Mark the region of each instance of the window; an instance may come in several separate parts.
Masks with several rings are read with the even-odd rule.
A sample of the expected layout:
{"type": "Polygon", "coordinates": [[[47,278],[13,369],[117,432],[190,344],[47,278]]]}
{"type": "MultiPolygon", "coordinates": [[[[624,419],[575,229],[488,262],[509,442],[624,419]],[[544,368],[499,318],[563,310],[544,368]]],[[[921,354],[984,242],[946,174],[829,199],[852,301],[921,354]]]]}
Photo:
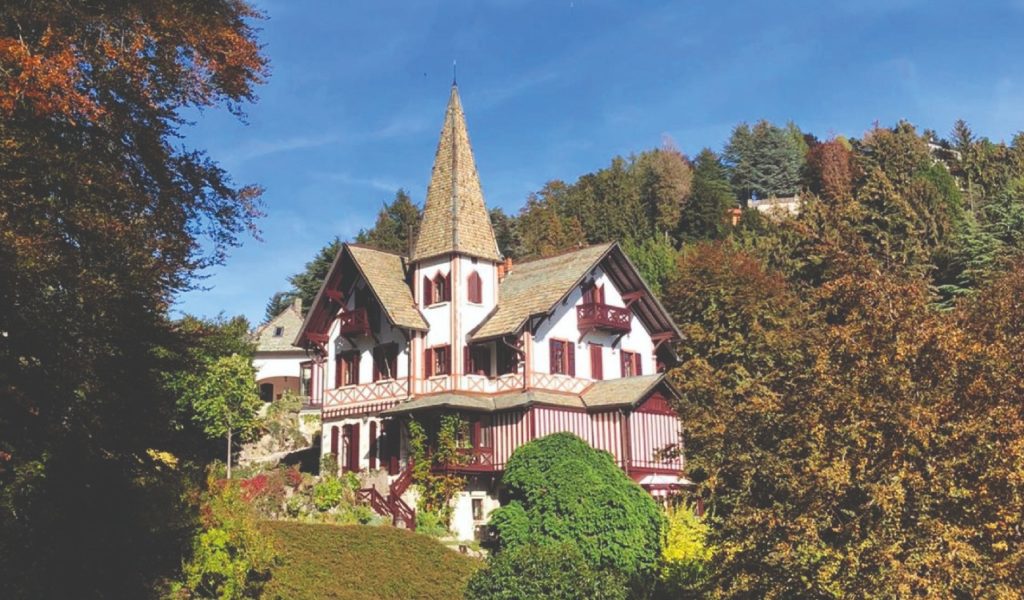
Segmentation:
{"type": "Polygon", "coordinates": [[[261,400],[265,402],[269,402],[273,401],[274,391],[274,387],[273,383],[264,383],[259,385],[259,395],[261,400]]]}
{"type": "Polygon", "coordinates": [[[472,501],[472,515],[474,521],[482,521],[484,517],[483,512],[483,500],[479,498],[473,498],[472,501]]]}
{"type": "Polygon", "coordinates": [[[423,284],[423,302],[426,307],[435,304],[445,302],[450,300],[450,282],[449,278],[439,271],[432,280],[424,275],[423,284]]]}
{"type": "Polygon", "coordinates": [[[373,381],[388,380],[397,378],[397,363],[398,349],[397,344],[391,343],[381,345],[374,348],[373,355],[373,381]]]}
{"type": "Polygon", "coordinates": [[[300,364],[300,395],[306,397],[311,397],[312,362],[308,361],[300,364]]]}
{"type": "Polygon", "coordinates": [[[641,358],[639,354],[640,353],[624,351],[621,351],[621,361],[622,377],[642,376],[641,358]]]}
{"type": "Polygon", "coordinates": [[[549,345],[550,357],[550,373],[555,374],[562,374],[571,376],[575,376],[575,362],[574,358],[575,344],[567,341],[559,340],[550,340],[549,345]]]}
{"type": "Polygon", "coordinates": [[[425,350],[425,377],[431,377],[437,375],[448,375],[451,371],[451,359],[450,346],[441,346],[433,348],[429,348],[425,350]]]}
{"type": "Polygon", "coordinates": [[[467,282],[467,289],[468,301],[471,303],[482,304],[482,277],[474,270],[469,276],[467,282]]]}
{"type": "Polygon", "coordinates": [[[603,347],[602,345],[590,343],[590,350],[591,378],[595,380],[603,380],[603,347]]]}
{"type": "Polygon", "coordinates": [[[592,278],[583,284],[583,291],[582,304],[604,304],[605,302],[604,285],[597,286],[592,278]]]}
{"type": "Polygon", "coordinates": [[[490,350],[488,346],[480,344],[465,346],[464,362],[466,374],[481,375],[489,376],[491,372],[490,350]]]}
{"type": "Polygon", "coordinates": [[[348,351],[336,354],[335,367],[335,387],[341,387],[359,384],[359,373],[360,357],[361,353],[358,351],[348,351]]]}
{"type": "Polygon", "coordinates": [[[515,349],[506,344],[504,339],[499,339],[496,343],[497,375],[517,373],[519,364],[518,354],[515,349]]]}
{"type": "Polygon", "coordinates": [[[284,333],[284,327],[280,326],[276,326],[274,330],[273,337],[283,337],[284,333]]]}

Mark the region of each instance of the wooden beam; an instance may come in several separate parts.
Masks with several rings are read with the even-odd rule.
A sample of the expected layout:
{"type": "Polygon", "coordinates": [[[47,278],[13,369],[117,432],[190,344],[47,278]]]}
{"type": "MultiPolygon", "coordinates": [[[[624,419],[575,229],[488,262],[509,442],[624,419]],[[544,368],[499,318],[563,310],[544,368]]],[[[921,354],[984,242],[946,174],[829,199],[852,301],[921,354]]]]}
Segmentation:
{"type": "Polygon", "coordinates": [[[626,303],[626,308],[628,308],[634,303],[644,297],[645,293],[642,291],[634,291],[632,292],[627,292],[622,294],[622,298],[626,303]]]}
{"type": "Polygon", "coordinates": [[[344,302],[344,294],[340,290],[332,289],[325,289],[325,296],[330,299],[340,304],[344,302]]]}

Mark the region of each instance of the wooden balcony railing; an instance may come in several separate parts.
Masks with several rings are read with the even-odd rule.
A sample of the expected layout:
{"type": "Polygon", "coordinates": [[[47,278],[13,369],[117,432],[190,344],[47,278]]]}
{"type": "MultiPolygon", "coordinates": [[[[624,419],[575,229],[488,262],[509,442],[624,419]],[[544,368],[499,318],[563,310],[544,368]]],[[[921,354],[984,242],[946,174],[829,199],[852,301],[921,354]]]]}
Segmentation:
{"type": "Polygon", "coordinates": [[[456,462],[435,467],[435,470],[450,472],[490,472],[495,470],[493,456],[494,452],[492,447],[480,447],[478,448],[461,448],[456,450],[459,459],[456,462]]]}
{"type": "Polygon", "coordinates": [[[631,329],[631,312],[627,309],[599,303],[580,304],[577,308],[578,329],[583,332],[598,329],[619,333],[629,333],[631,329]]]}
{"type": "Polygon", "coordinates": [[[348,312],[341,313],[338,318],[339,322],[339,334],[345,336],[355,336],[370,335],[371,330],[367,313],[365,308],[360,307],[348,312]]]}

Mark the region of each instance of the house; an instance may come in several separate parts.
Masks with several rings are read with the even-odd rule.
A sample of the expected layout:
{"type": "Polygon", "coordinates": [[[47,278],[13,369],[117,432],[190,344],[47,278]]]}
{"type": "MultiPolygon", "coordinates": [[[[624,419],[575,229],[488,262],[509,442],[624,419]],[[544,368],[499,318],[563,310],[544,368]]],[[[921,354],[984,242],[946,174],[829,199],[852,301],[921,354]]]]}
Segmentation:
{"type": "Polygon", "coordinates": [[[683,485],[680,425],[669,404],[675,393],[663,371],[675,361],[670,343],[680,338],[679,330],[618,245],[610,242],[516,265],[500,255],[488,216],[457,88],[453,86],[440,136],[418,236],[408,257],[344,243],[293,343],[312,354],[310,404],[322,407],[323,452],[336,454],[344,471],[386,473],[388,484],[361,491],[378,511],[411,525],[413,516],[406,422],[457,413],[465,422],[465,434],[458,439],[460,460],[443,468],[466,476],[466,488],[455,499],[453,528],[459,537],[469,540],[499,504],[500,475],[513,450],[530,440],[561,431],[571,432],[610,454],[630,476],[655,495],[665,495],[683,485]]]}
{"type": "Polygon", "coordinates": [[[268,322],[256,329],[253,335],[255,346],[253,366],[256,370],[256,379],[261,399],[265,402],[270,402],[281,397],[287,391],[305,397],[309,396],[308,386],[312,363],[306,350],[293,346],[292,342],[303,325],[302,302],[300,298],[296,298],[288,307],[268,322]]]}
{"type": "Polygon", "coordinates": [[[750,198],[748,201],[748,206],[770,216],[775,216],[782,217],[799,215],[801,204],[799,193],[792,196],[760,198],[750,198]]]}

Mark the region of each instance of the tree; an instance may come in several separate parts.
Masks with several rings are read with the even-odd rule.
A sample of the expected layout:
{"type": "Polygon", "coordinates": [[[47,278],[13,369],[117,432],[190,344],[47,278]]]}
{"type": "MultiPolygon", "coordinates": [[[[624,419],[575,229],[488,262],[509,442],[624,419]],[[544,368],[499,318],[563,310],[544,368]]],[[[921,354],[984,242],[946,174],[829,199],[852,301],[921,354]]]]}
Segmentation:
{"type": "Polygon", "coordinates": [[[280,291],[274,293],[268,301],[265,310],[263,323],[267,323],[280,314],[291,305],[294,299],[291,292],[284,292],[280,291]]]}
{"type": "Polygon", "coordinates": [[[492,514],[490,524],[495,528],[501,552],[532,545],[567,544],[576,545],[591,568],[614,571],[629,579],[634,586],[649,584],[655,575],[665,519],[659,508],[645,491],[627,477],[606,452],[595,450],[582,440],[568,433],[558,433],[535,440],[517,449],[507,463],[503,481],[506,491],[506,503],[492,514]]]}
{"type": "Polygon", "coordinates": [[[780,128],[762,119],[752,128],[744,122],[736,127],[723,153],[723,159],[729,170],[736,195],[744,201],[752,197],[764,198],[793,195],[798,191],[801,171],[807,147],[798,128],[791,123],[787,128],[780,128]]]}
{"type": "Polygon", "coordinates": [[[249,358],[236,354],[214,360],[204,373],[196,377],[186,394],[187,402],[192,407],[194,420],[200,424],[207,435],[212,438],[226,438],[226,452],[227,478],[231,479],[233,446],[233,439],[243,439],[257,431],[260,423],[259,412],[262,405],[255,383],[253,367],[249,358]]]}
{"type": "Polygon", "coordinates": [[[657,150],[643,153],[636,159],[636,167],[639,172],[642,199],[648,210],[653,231],[659,234],[668,235],[675,232],[678,228],[684,205],[691,191],[693,173],[686,157],[672,146],[657,150]]]}
{"type": "Polygon", "coordinates": [[[675,267],[677,256],[677,251],[664,235],[645,239],[639,243],[628,240],[622,243],[622,249],[634,264],[647,284],[656,295],[661,296],[664,285],[669,279],[675,267]]]}
{"type": "Polygon", "coordinates": [[[340,251],[342,242],[336,237],[332,241],[320,249],[311,261],[307,262],[304,270],[289,277],[289,283],[293,286],[290,293],[301,298],[303,307],[311,307],[335,259],[340,251]]]}
{"type": "Polygon", "coordinates": [[[268,71],[252,23],[260,15],[245,1],[59,2],[17,0],[0,4],[0,269],[0,396],[0,559],[6,567],[0,590],[3,597],[144,597],[154,576],[178,565],[177,544],[186,522],[181,499],[184,466],[163,458],[179,449],[174,423],[174,398],[164,386],[163,373],[180,368],[189,341],[171,325],[167,312],[178,292],[193,286],[198,269],[216,263],[254,227],[259,213],[259,188],[238,185],[205,153],[182,144],[183,110],[224,107],[238,114],[268,71]]]}
{"type": "Polygon", "coordinates": [[[853,193],[853,157],[848,144],[838,139],[833,139],[816,145],[808,151],[807,160],[811,191],[827,201],[843,201],[852,199],[853,193]]]}
{"type": "Polygon", "coordinates": [[[505,599],[528,600],[627,600],[627,588],[621,576],[593,568],[573,544],[554,544],[550,545],[527,545],[495,555],[488,561],[488,567],[476,572],[469,581],[465,596],[467,600],[501,600],[505,599]]]}
{"type": "Polygon", "coordinates": [[[489,212],[490,221],[494,231],[497,244],[500,252],[502,256],[510,258],[518,258],[523,254],[522,247],[522,243],[518,231],[518,221],[516,217],[507,215],[500,207],[494,207],[489,212]]]}
{"type": "Polygon", "coordinates": [[[687,241],[722,238],[726,233],[726,210],[735,206],[735,199],[731,191],[725,170],[718,158],[710,149],[704,149],[697,157],[694,168],[693,186],[689,200],[684,208],[681,223],[681,237],[687,241]]]}
{"type": "Polygon", "coordinates": [[[574,216],[564,217],[559,214],[554,195],[561,193],[563,184],[559,182],[550,182],[540,194],[531,194],[517,219],[517,229],[522,245],[522,251],[525,256],[549,256],[580,246],[585,240],[584,233],[578,220],[574,216]]]}
{"type": "Polygon", "coordinates": [[[396,193],[394,200],[389,204],[385,204],[379,212],[374,227],[369,230],[361,230],[356,237],[356,242],[381,250],[401,254],[408,254],[411,242],[417,237],[421,213],[419,208],[404,189],[399,189],[396,193]]]}

